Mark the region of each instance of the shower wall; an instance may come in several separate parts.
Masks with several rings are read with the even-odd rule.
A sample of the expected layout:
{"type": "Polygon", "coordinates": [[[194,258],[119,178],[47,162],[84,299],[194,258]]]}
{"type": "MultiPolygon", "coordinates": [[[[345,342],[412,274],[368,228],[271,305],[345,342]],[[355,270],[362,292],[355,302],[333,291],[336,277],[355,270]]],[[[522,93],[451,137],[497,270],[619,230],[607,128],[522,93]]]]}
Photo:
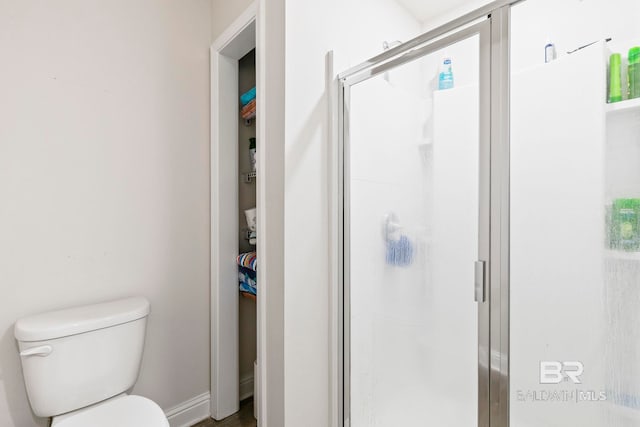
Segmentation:
{"type": "Polygon", "coordinates": [[[511,418],[513,427],[571,425],[599,427],[605,425],[595,404],[565,402],[565,395],[603,391],[605,386],[602,356],[606,323],[604,313],[603,299],[604,185],[604,45],[598,44],[571,56],[512,75],[511,124],[511,239],[510,252],[511,418]],[[584,365],[583,383],[543,384],[540,377],[540,361],[578,361],[584,365]],[[551,392],[562,393],[562,400],[549,401],[545,396],[551,392]],[[567,102],[557,102],[560,91],[567,102]]]}
{"type": "Polygon", "coordinates": [[[640,415],[637,404],[640,377],[636,374],[638,338],[629,325],[635,323],[639,295],[630,278],[638,273],[637,261],[619,261],[607,248],[607,206],[613,197],[637,197],[637,161],[638,145],[625,119],[618,125],[605,110],[607,57],[612,50],[625,54],[629,47],[640,44],[640,32],[635,21],[640,12],[640,4],[632,1],[557,1],[541,0],[522,2],[512,8],[511,53],[511,277],[510,336],[511,424],[515,427],[577,425],[598,427],[637,425],[640,415]],[[541,378],[541,362],[580,362],[583,369],[579,384],[567,377],[559,384],[550,384],[541,378]],[[548,64],[544,64],[544,45],[549,41],[555,43],[559,58],[548,64]],[[595,41],[600,42],[570,54],[566,53],[595,41]]]}
{"type": "Polygon", "coordinates": [[[631,43],[640,44],[640,29],[637,24],[640,13],[640,2],[633,0],[534,0],[520,3],[512,8],[511,43],[511,69],[515,72],[544,63],[544,46],[549,41],[555,44],[559,56],[564,56],[569,52],[589,43],[609,38],[613,39],[608,44],[609,48],[615,51],[626,51],[631,43]]]}

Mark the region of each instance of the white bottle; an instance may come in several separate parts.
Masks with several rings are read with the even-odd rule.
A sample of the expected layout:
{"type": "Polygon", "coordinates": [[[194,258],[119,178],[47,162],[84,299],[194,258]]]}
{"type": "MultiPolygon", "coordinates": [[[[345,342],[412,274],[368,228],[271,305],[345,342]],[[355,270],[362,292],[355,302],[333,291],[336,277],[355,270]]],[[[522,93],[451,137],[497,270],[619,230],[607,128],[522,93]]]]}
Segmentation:
{"type": "Polygon", "coordinates": [[[545,63],[549,63],[557,58],[557,54],[555,44],[554,44],[550,41],[548,41],[545,46],[545,63]]]}

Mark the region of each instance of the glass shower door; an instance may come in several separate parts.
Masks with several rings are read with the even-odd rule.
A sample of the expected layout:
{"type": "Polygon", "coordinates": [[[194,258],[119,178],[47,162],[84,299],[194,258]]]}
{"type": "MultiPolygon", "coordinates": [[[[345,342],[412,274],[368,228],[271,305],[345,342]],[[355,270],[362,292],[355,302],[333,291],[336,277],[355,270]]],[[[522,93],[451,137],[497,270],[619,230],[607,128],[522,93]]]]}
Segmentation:
{"type": "Polygon", "coordinates": [[[628,427],[640,425],[640,234],[640,99],[627,99],[625,62],[632,47],[640,45],[640,30],[637,25],[640,3],[623,1],[559,2],[551,0],[527,1],[512,7],[511,111],[510,362],[510,427],[580,426],[585,427],[628,427]],[[617,51],[623,67],[608,74],[608,59],[617,51]],[[551,34],[556,52],[545,64],[543,48],[551,34]]]}
{"type": "Polygon", "coordinates": [[[345,419],[350,427],[440,426],[469,427],[478,425],[478,419],[487,419],[488,390],[488,354],[488,304],[484,299],[485,264],[476,261],[488,259],[488,110],[479,106],[488,102],[489,23],[485,21],[428,45],[421,56],[414,51],[370,74],[345,83],[345,201],[345,419]]]}

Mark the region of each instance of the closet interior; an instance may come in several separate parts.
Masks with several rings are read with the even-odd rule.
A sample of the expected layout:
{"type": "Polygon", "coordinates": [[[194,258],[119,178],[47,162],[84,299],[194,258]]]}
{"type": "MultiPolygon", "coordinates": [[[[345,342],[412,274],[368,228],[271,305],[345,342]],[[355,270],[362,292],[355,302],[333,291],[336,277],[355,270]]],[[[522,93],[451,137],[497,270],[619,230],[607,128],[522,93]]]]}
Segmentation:
{"type": "Polygon", "coordinates": [[[256,75],[255,48],[238,61],[238,98],[239,102],[238,127],[238,225],[238,243],[239,253],[236,261],[238,265],[239,305],[239,357],[240,401],[254,395],[254,372],[256,357],[257,330],[256,301],[257,294],[256,279],[257,258],[256,253],[256,165],[255,161],[256,135],[255,117],[256,113],[256,101],[255,97],[256,75]]]}

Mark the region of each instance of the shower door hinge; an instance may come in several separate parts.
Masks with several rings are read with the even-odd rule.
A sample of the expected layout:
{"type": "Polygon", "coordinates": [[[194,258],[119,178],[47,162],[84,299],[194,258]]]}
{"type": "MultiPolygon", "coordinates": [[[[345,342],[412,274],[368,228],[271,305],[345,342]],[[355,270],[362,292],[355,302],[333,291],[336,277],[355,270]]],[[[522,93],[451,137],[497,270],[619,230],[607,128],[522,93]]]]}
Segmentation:
{"type": "Polygon", "coordinates": [[[486,261],[476,261],[474,265],[474,296],[475,302],[483,303],[485,300],[485,288],[486,276],[485,269],[486,261]]]}

